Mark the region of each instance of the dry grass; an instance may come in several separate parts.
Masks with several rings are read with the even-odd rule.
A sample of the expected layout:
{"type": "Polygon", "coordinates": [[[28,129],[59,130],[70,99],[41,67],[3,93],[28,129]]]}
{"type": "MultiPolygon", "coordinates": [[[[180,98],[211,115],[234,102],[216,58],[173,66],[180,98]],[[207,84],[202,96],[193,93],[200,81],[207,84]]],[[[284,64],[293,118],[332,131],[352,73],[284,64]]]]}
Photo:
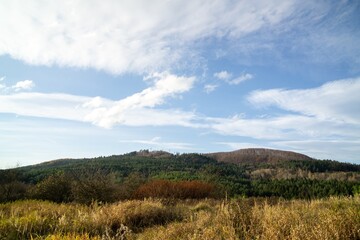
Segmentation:
{"type": "Polygon", "coordinates": [[[129,201],[106,205],[101,206],[96,204],[89,206],[73,204],[57,204],[48,202],[36,201],[22,201],[0,205],[0,239],[23,239],[38,238],[44,236],[54,237],[55,240],[60,236],[64,236],[77,234],[85,236],[85,239],[98,236],[104,236],[129,235],[133,232],[139,232],[145,228],[160,224],[164,225],[169,222],[182,219],[181,209],[175,207],[162,205],[161,201],[151,200],[145,201],[129,201]]]}
{"type": "Polygon", "coordinates": [[[275,204],[263,203],[257,203],[250,209],[238,202],[232,203],[233,208],[236,212],[235,225],[238,230],[238,236],[242,239],[341,239],[360,239],[360,198],[349,198],[343,197],[341,198],[332,198],[324,200],[303,201],[299,200],[293,201],[281,201],[275,204]]]}
{"type": "Polygon", "coordinates": [[[339,239],[360,239],[360,197],[350,198],[343,197],[309,201],[275,201],[256,199],[243,199],[228,201],[205,200],[196,202],[181,201],[169,205],[157,200],[127,201],[114,204],[101,205],[95,204],[88,206],[73,204],[59,204],[37,201],[22,201],[0,205],[0,239],[45,239],[49,240],[66,239],[102,240],[119,239],[223,239],[339,239]]]}

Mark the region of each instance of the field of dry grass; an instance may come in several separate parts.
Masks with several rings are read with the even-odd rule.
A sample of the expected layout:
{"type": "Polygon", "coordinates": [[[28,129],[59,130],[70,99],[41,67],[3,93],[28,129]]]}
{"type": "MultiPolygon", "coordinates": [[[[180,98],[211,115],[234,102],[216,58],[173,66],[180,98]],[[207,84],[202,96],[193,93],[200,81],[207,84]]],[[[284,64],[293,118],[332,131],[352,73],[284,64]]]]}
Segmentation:
{"type": "Polygon", "coordinates": [[[53,240],[62,239],[145,239],[235,239],[360,239],[360,197],[343,197],[309,201],[296,200],[290,201],[271,199],[241,199],[225,201],[215,200],[183,201],[174,201],[148,200],[140,201],[134,200],[102,205],[95,203],[89,206],[74,204],[60,204],[38,201],[20,201],[0,205],[0,239],[49,239],[53,240]]]}

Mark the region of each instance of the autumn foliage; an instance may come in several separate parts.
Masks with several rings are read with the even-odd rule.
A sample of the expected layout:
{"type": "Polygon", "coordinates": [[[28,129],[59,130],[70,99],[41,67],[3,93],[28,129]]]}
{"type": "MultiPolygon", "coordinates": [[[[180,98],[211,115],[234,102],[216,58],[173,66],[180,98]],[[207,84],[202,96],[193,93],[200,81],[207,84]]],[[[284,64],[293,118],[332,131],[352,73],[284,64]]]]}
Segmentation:
{"type": "Polygon", "coordinates": [[[183,181],[175,182],[167,180],[154,180],[139,187],[134,194],[135,198],[146,198],[150,197],[157,198],[166,198],[189,199],[199,199],[209,197],[213,197],[215,193],[215,186],[209,183],[198,181],[183,181]]]}

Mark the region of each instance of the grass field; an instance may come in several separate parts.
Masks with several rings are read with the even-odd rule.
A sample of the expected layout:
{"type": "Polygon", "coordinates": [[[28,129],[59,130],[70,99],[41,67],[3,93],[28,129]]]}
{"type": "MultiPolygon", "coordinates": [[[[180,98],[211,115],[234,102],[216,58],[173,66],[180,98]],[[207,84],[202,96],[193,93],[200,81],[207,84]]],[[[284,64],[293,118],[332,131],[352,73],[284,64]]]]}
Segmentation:
{"type": "Polygon", "coordinates": [[[40,201],[20,201],[0,205],[0,239],[85,239],[202,239],[304,239],[360,239],[360,197],[341,197],[309,201],[297,200],[289,201],[274,199],[241,199],[225,201],[215,200],[184,201],[156,200],[149,199],[141,201],[136,200],[120,202],[113,204],[103,204],[94,203],[90,206],[74,204],[58,204],[40,201]]]}

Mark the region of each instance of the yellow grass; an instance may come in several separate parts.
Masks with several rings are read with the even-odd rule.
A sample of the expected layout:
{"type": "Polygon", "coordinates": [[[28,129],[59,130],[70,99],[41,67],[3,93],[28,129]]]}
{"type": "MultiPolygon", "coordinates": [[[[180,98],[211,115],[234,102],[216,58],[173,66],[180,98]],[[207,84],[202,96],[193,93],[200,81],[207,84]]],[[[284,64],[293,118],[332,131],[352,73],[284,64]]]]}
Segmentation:
{"type": "Polygon", "coordinates": [[[158,200],[128,201],[105,205],[93,204],[89,206],[74,204],[60,204],[38,201],[22,201],[4,204],[0,204],[0,239],[45,239],[49,240],[68,239],[90,240],[119,239],[213,239],[319,239],[360,239],[360,197],[342,197],[309,201],[296,200],[292,201],[273,201],[261,199],[242,199],[227,201],[205,200],[195,202],[184,201],[172,202],[165,204],[158,200]]]}

